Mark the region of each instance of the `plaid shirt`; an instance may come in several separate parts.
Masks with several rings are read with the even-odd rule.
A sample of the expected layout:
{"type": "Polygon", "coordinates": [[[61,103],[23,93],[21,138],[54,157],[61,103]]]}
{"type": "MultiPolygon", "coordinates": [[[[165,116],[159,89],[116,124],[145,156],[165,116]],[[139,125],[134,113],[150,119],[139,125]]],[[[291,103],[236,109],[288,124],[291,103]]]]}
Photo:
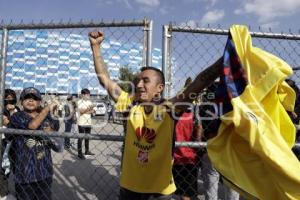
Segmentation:
{"type": "MultiPolygon", "coordinates": [[[[12,138],[12,142],[11,153],[13,164],[14,179],[16,183],[28,183],[40,181],[53,176],[53,172],[51,153],[51,141],[48,137],[44,136],[15,135],[12,138]]],[[[28,130],[28,126],[32,119],[30,115],[23,111],[21,111],[14,114],[11,118],[10,128],[12,128],[28,130]]],[[[59,124],[55,121],[48,115],[41,125],[37,130],[42,130],[46,124],[50,124],[53,130],[58,130],[59,124]]]]}

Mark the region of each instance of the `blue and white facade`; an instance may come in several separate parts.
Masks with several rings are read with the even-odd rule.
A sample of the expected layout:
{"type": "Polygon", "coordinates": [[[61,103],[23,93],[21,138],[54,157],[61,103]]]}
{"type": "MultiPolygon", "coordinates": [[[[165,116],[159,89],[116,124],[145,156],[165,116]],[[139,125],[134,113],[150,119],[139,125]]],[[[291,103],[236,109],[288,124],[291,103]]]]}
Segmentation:
{"type": "MultiPolygon", "coordinates": [[[[6,88],[10,88],[17,91],[30,86],[36,87],[43,93],[74,94],[78,94],[82,88],[87,88],[91,90],[92,94],[106,94],[106,92],[99,84],[95,74],[89,41],[86,35],[74,34],[65,34],[62,32],[50,32],[46,30],[33,31],[29,30],[9,31],[9,36],[7,57],[6,78],[6,88]]],[[[143,64],[143,48],[141,44],[137,43],[123,42],[111,40],[107,37],[102,46],[104,60],[107,65],[111,78],[118,81],[120,67],[129,67],[132,71],[137,72],[143,64]]],[[[156,48],[153,51],[153,67],[161,67],[161,50],[156,48]]]]}

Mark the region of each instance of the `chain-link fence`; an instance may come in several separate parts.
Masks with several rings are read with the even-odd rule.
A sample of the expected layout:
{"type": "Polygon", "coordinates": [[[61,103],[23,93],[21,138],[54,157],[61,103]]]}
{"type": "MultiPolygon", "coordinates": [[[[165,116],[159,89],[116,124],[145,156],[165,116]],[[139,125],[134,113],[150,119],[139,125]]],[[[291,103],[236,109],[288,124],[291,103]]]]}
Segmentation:
{"type": "MultiPolygon", "coordinates": [[[[228,30],[208,28],[191,28],[187,26],[178,26],[170,25],[164,27],[164,60],[163,65],[166,75],[167,83],[169,83],[169,89],[168,96],[172,96],[176,94],[176,92],[182,88],[187,77],[194,78],[198,73],[218,59],[223,53],[227,38],[228,30]]],[[[300,36],[295,34],[280,34],[274,33],[252,32],[253,44],[255,46],[263,49],[285,60],[291,67],[295,69],[294,74],[291,78],[296,81],[297,85],[300,86],[299,71],[299,65],[300,61],[299,54],[299,44],[300,36]]]]}
{"type": "MultiPolygon", "coordinates": [[[[141,21],[133,21],[89,23],[83,22],[78,23],[2,25],[0,33],[1,45],[1,78],[0,93],[7,101],[0,101],[0,108],[5,108],[9,101],[4,94],[5,88],[14,89],[18,98],[22,96],[21,91],[28,87],[34,87],[39,90],[43,99],[42,104],[46,105],[51,100],[60,101],[55,113],[55,120],[48,120],[39,127],[40,131],[29,131],[6,128],[1,128],[2,137],[7,137],[2,147],[8,147],[9,138],[14,137],[24,145],[22,148],[33,148],[37,158],[45,159],[45,163],[41,163],[38,169],[47,172],[52,171],[43,164],[49,162],[49,146],[58,152],[52,152],[53,168],[54,174],[52,183],[50,179],[36,186],[34,191],[28,187],[32,194],[40,194],[39,188],[45,187],[43,191],[51,190],[53,199],[117,199],[119,194],[119,181],[122,145],[124,128],[121,120],[120,113],[115,112],[111,99],[107,97],[106,90],[100,86],[95,73],[88,33],[95,29],[99,29],[105,33],[105,39],[102,45],[102,54],[110,75],[113,80],[119,81],[121,68],[126,68],[132,73],[138,72],[141,66],[159,63],[158,57],[152,58],[152,21],[145,20],[141,21]],[[82,101],[81,92],[84,87],[90,91],[91,97],[89,103],[93,110],[93,117],[91,117],[91,129],[77,126],[78,110],[82,101]],[[46,133],[50,124],[50,130],[55,130],[50,136],[46,133]],[[60,145],[64,145],[65,151],[61,152],[60,145]]],[[[169,97],[174,95],[183,88],[185,80],[189,77],[193,78],[206,67],[222,55],[228,34],[228,30],[179,27],[172,25],[164,26],[164,42],[162,56],[163,69],[166,79],[165,95],[169,97]]],[[[211,165],[205,149],[206,142],[196,142],[190,136],[191,142],[176,142],[177,150],[179,146],[188,146],[193,147],[193,161],[187,166],[182,167],[174,166],[175,181],[182,183],[176,186],[186,192],[188,196],[196,195],[200,199],[216,199],[237,199],[238,195],[233,191],[219,183],[219,175],[211,165]]],[[[296,70],[291,78],[299,85],[299,74],[297,70],[300,63],[299,48],[300,36],[291,34],[252,33],[254,45],[266,50],[282,58],[296,70]]],[[[10,173],[9,180],[1,180],[1,185],[7,185],[11,193],[21,188],[13,187],[12,183],[23,179],[22,175],[10,173]]],[[[22,150],[14,152],[23,156],[9,155],[13,158],[21,157],[19,171],[34,170],[23,167],[31,154],[25,155],[22,150]]],[[[192,118],[189,122],[194,132],[199,124],[192,118]]],[[[17,121],[17,126],[26,122],[26,116],[21,116],[22,121],[17,121]]],[[[0,109],[0,119],[6,116],[5,109],[0,109]]],[[[29,179],[37,179],[33,174],[29,179]]],[[[1,120],[0,125],[6,125],[1,120]]],[[[2,161],[8,157],[4,155],[2,161]]],[[[21,106],[19,101],[16,105],[21,106]]]]}
{"type": "MultiPolygon", "coordinates": [[[[163,37],[163,68],[166,78],[166,83],[165,96],[169,98],[174,96],[185,87],[186,82],[189,77],[193,79],[203,70],[212,64],[223,55],[224,50],[228,35],[228,30],[208,28],[192,28],[187,25],[178,26],[172,24],[164,26],[163,37]]],[[[183,171],[174,175],[176,180],[177,175],[178,182],[184,190],[180,193],[189,192],[191,188],[187,188],[188,185],[198,192],[196,194],[204,194],[205,199],[239,199],[239,195],[234,191],[219,182],[219,175],[212,166],[207,154],[203,148],[206,145],[203,143],[193,143],[195,148],[203,149],[198,154],[200,162],[200,166],[194,164],[194,168],[200,168],[198,175],[190,164],[190,163],[184,167],[177,165],[175,156],[175,166],[183,171]],[[197,180],[200,187],[196,188],[196,185],[192,183],[196,178],[190,178],[189,174],[199,177],[197,180]]],[[[299,71],[300,55],[300,35],[292,34],[284,34],[256,32],[251,32],[253,45],[261,48],[283,59],[293,67],[294,73],[291,78],[299,88],[300,85],[299,71]]],[[[219,125],[213,122],[208,126],[203,126],[203,128],[208,128],[213,129],[219,125]]],[[[296,104],[295,111],[299,111],[300,105],[296,104]]],[[[200,95],[203,102],[207,96],[200,95]]],[[[296,146],[300,145],[296,142],[296,146]]]]}
{"type": "MultiPolygon", "coordinates": [[[[123,127],[113,111],[112,101],[107,96],[106,90],[101,87],[96,76],[88,34],[90,31],[99,30],[104,32],[105,38],[102,44],[102,54],[110,75],[113,80],[119,81],[120,73],[120,68],[127,68],[132,73],[138,72],[141,66],[151,65],[152,22],[146,19],[141,21],[99,22],[60,23],[38,24],[17,24],[3,25],[1,33],[1,93],[4,98],[4,88],[15,90],[17,98],[22,97],[21,91],[25,88],[33,87],[39,90],[43,99],[41,104],[46,106],[50,99],[59,102],[55,114],[55,120],[45,120],[38,129],[46,131],[27,132],[15,129],[3,128],[0,132],[6,134],[3,147],[7,147],[9,142],[13,137],[15,142],[9,155],[12,162],[17,163],[14,167],[15,174],[7,177],[15,180],[8,180],[10,192],[17,190],[22,195],[22,187],[12,187],[10,183],[17,182],[21,183],[32,181],[46,180],[31,188],[27,188],[32,195],[47,196],[50,188],[53,199],[117,199],[119,191],[119,178],[123,127]],[[90,91],[94,117],[91,118],[91,130],[78,130],[75,112],[69,117],[80,98],[81,92],[84,87],[90,91]],[[84,139],[84,151],[79,153],[77,141],[84,139]],[[46,139],[49,123],[51,131],[58,131],[51,134],[51,138],[46,139]],[[52,152],[53,166],[51,162],[50,147],[55,150],[55,145],[58,153],[52,152]],[[52,166],[54,171],[53,182],[46,178],[51,176],[52,166]],[[60,140],[52,141],[54,136],[60,136],[60,140]],[[87,135],[77,133],[87,131],[92,133],[87,135]],[[61,152],[61,145],[65,146],[66,151],[61,152]],[[42,172],[44,177],[40,177],[36,171],[42,172]],[[44,195],[40,193],[42,188],[44,195]],[[31,158],[36,155],[36,159],[31,158]]],[[[18,117],[22,122],[18,121],[13,125],[15,118],[11,119],[10,127],[22,129],[21,125],[28,116],[24,115],[18,117]]],[[[11,104],[9,100],[1,101],[0,106],[7,108],[7,103],[11,104]]],[[[1,120],[7,114],[1,109],[1,120]]],[[[2,180],[1,187],[7,185],[7,180],[2,180]]],[[[23,97],[30,93],[35,91],[27,91],[23,97]]],[[[8,159],[6,154],[2,160],[8,159]]],[[[21,106],[19,100],[16,106],[21,106]]]]}

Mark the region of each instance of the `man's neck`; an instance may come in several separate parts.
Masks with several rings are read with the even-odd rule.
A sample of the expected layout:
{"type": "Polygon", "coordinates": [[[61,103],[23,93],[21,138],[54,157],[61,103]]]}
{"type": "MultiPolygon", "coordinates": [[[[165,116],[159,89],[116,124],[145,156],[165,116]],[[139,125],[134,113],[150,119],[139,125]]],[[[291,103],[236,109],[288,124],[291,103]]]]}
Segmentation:
{"type": "Polygon", "coordinates": [[[153,105],[144,105],[144,110],[146,114],[150,114],[151,113],[153,109],[153,105]]]}
{"type": "Polygon", "coordinates": [[[148,114],[149,114],[153,111],[153,107],[156,105],[159,105],[163,103],[163,99],[162,99],[158,101],[155,101],[154,103],[154,101],[150,103],[146,104],[143,105],[145,113],[148,114]]]}

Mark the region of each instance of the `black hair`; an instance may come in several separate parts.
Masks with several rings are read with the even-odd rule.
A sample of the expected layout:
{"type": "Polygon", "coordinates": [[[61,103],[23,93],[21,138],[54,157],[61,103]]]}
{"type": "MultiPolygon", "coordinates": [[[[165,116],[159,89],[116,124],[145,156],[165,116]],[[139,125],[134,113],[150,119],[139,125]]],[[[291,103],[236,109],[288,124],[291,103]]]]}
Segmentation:
{"type": "Polygon", "coordinates": [[[68,95],[67,98],[68,102],[69,101],[73,100],[73,96],[72,95],[68,95]]]}
{"type": "Polygon", "coordinates": [[[85,95],[86,94],[90,94],[90,90],[86,88],[85,88],[81,90],[81,94],[85,95]]]}
{"type": "MultiPolygon", "coordinates": [[[[295,101],[294,112],[295,112],[297,116],[295,116],[290,112],[288,110],[288,113],[290,117],[293,122],[293,123],[298,124],[300,120],[300,99],[297,97],[300,95],[300,91],[295,81],[291,79],[286,79],[286,81],[291,88],[295,91],[296,97],[295,101]]],[[[300,133],[299,129],[297,132],[297,137],[299,137],[300,133]]]]}
{"type": "Polygon", "coordinates": [[[143,67],[139,70],[142,72],[148,70],[152,70],[156,72],[159,77],[160,81],[161,84],[165,85],[165,78],[163,73],[160,69],[150,66],[145,66],[147,67],[143,67]]]}
{"type": "Polygon", "coordinates": [[[16,92],[14,90],[10,89],[5,89],[5,98],[9,97],[7,96],[11,96],[14,98],[12,99],[17,99],[16,94],[16,92]]]}
{"type": "Polygon", "coordinates": [[[293,88],[296,94],[297,97],[300,93],[300,90],[297,85],[295,81],[291,79],[286,79],[286,83],[287,82],[289,86],[293,88]]]}

